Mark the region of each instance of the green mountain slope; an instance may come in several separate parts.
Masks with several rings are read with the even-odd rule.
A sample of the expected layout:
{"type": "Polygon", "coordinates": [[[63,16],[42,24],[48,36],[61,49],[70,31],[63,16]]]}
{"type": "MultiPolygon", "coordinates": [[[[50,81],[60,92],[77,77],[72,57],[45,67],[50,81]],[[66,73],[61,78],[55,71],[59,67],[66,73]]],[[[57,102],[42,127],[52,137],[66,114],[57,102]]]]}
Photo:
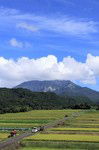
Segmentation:
{"type": "Polygon", "coordinates": [[[84,103],[93,104],[88,98],[84,98],[83,96],[83,100],[80,100],[80,98],[76,98],[76,99],[68,97],[65,98],[55,94],[56,93],[46,92],[33,92],[29,90],[20,88],[16,89],[12,89],[2,88],[0,90],[0,113],[13,112],[21,112],[28,111],[32,109],[57,109],[72,108],[75,104],[79,104],[84,103]]]}

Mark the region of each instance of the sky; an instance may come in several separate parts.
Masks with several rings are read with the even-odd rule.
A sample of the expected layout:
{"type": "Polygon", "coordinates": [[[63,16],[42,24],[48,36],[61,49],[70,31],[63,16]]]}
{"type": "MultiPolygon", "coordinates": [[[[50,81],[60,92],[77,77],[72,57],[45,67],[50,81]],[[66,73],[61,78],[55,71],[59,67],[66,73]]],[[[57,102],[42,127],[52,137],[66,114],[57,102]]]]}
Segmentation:
{"type": "Polygon", "coordinates": [[[7,87],[11,88],[25,81],[36,80],[70,80],[77,84],[82,86],[91,88],[95,90],[99,91],[99,14],[99,0],[5,0],[0,0],[0,87],[7,87]]]}

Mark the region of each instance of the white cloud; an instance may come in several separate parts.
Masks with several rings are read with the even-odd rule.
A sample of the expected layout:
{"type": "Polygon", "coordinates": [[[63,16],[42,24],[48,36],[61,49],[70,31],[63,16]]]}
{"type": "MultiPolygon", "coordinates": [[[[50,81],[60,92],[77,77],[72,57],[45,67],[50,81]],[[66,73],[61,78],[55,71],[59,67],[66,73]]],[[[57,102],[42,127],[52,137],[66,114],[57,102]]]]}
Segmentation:
{"type": "Polygon", "coordinates": [[[54,30],[56,28],[57,31],[61,32],[65,33],[64,32],[69,34],[78,35],[82,35],[86,34],[95,33],[97,32],[97,30],[94,25],[94,22],[82,22],[84,21],[80,22],[82,21],[70,20],[71,19],[67,20],[61,20],[61,23],[59,20],[53,23],[54,30]]]}
{"type": "Polygon", "coordinates": [[[80,81],[84,83],[95,84],[96,82],[96,77],[99,77],[99,56],[93,56],[90,54],[88,54],[85,64],[77,61],[73,58],[69,56],[64,58],[63,59],[62,61],[58,62],[57,58],[55,56],[51,55],[47,56],[48,57],[43,57],[36,59],[29,59],[28,57],[24,57],[20,58],[16,61],[9,59],[9,60],[2,57],[0,57],[0,86],[3,86],[12,87],[22,82],[30,80],[56,80],[54,79],[65,80],[80,81]]]}
{"type": "Polygon", "coordinates": [[[10,45],[14,47],[17,47],[22,48],[23,47],[23,43],[18,41],[14,38],[12,38],[9,42],[10,45]]]}
{"type": "MultiPolygon", "coordinates": [[[[0,29],[3,30],[9,30],[11,31],[12,29],[17,31],[16,32],[22,31],[18,29],[23,29],[28,30],[32,32],[37,32],[38,30],[40,34],[44,33],[47,35],[48,35],[49,31],[53,32],[53,36],[54,34],[55,33],[64,35],[68,35],[66,34],[77,36],[84,37],[84,35],[86,35],[95,34],[99,32],[98,27],[98,25],[99,23],[92,20],[89,21],[89,20],[81,18],[75,18],[64,16],[63,15],[57,16],[53,15],[53,17],[45,16],[41,16],[35,15],[31,13],[32,14],[27,13],[29,14],[24,13],[24,14],[16,10],[10,9],[0,9],[0,29]],[[47,30],[48,32],[46,32],[47,30]]],[[[25,33],[24,36],[27,36],[25,33]]]]}
{"type": "Polygon", "coordinates": [[[94,72],[95,76],[99,76],[99,56],[94,56],[90,54],[88,54],[87,58],[86,63],[90,69],[94,72]]]}
{"type": "Polygon", "coordinates": [[[70,18],[65,16],[64,18],[63,16],[59,17],[52,18],[41,16],[30,16],[30,20],[33,22],[30,26],[28,23],[21,23],[17,24],[17,27],[26,29],[27,30],[31,30],[29,31],[35,32],[39,30],[40,31],[50,31],[55,32],[59,34],[67,34],[79,36],[87,35],[93,33],[97,33],[98,31],[96,24],[94,21],[83,21],[75,19],[70,18]],[[34,22],[36,25],[36,27],[33,26],[34,22]]]}
{"type": "Polygon", "coordinates": [[[38,28],[32,25],[25,23],[20,23],[16,25],[18,26],[16,27],[20,28],[32,31],[33,32],[35,32],[39,30],[38,28]]]}
{"type": "Polygon", "coordinates": [[[27,42],[21,42],[16,39],[17,38],[13,38],[7,42],[13,47],[24,48],[29,48],[33,46],[29,43],[27,42]]]}

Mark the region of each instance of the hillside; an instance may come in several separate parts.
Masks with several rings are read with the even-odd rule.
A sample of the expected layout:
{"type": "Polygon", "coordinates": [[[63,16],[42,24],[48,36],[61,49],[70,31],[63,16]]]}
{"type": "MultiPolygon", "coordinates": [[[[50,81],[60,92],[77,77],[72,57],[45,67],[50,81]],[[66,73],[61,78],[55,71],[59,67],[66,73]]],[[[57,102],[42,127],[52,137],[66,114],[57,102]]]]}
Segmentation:
{"type": "Polygon", "coordinates": [[[84,103],[93,104],[88,98],[84,98],[84,99],[83,103],[82,100],[79,98],[74,99],[69,97],[65,98],[55,94],[56,93],[46,92],[33,92],[29,90],[25,89],[17,88],[19,89],[14,89],[0,88],[0,113],[4,113],[8,112],[12,113],[13,112],[23,112],[35,109],[60,109],[71,108],[77,104],[78,104],[84,103]]]}
{"type": "Polygon", "coordinates": [[[83,87],[79,86],[72,82],[68,80],[61,80],[45,81],[41,81],[33,80],[35,81],[30,81],[22,83],[14,88],[25,88],[35,92],[49,92],[47,91],[53,92],[59,95],[67,97],[69,96],[70,97],[78,97],[82,96],[87,97],[94,102],[99,102],[99,92],[96,91],[88,88],[87,87],[83,87]]]}

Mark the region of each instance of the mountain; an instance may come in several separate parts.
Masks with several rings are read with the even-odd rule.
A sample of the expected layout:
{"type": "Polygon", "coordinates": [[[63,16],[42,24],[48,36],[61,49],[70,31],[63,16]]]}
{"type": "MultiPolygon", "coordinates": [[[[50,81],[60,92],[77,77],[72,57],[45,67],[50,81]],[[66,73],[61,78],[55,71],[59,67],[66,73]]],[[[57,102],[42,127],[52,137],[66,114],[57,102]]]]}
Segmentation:
{"type": "Polygon", "coordinates": [[[14,88],[23,88],[28,89],[35,92],[53,92],[59,95],[66,97],[70,97],[77,98],[83,96],[83,97],[87,97],[94,102],[99,102],[99,92],[96,91],[86,87],[83,87],[79,86],[72,82],[68,80],[57,80],[47,81],[43,81],[33,80],[35,81],[30,81],[24,82],[14,88]]]}
{"type": "MultiPolygon", "coordinates": [[[[20,88],[16,89],[0,88],[0,113],[8,113],[23,112],[36,109],[59,109],[72,108],[77,104],[81,104],[81,102],[76,100],[77,99],[69,98],[61,97],[61,96],[54,94],[56,93],[46,92],[33,92],[29,90],[20,88]]],[[[86,104],[92,104],[90,100],[88,99],[87,99],[84,101],[88,103],[86,104]]],[[[88,107],[91,105],[86,105],[83,103],[84,104],[84,108],[88,107]]]]}

